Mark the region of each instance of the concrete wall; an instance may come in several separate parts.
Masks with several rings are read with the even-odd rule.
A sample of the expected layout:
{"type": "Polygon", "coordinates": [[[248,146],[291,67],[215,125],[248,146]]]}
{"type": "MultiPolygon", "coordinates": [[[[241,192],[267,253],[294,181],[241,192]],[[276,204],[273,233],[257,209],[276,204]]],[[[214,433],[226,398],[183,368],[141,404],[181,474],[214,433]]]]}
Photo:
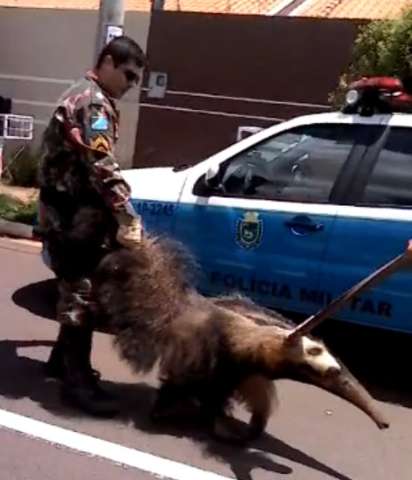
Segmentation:
{"type": "MultiPolygon", "coordinates": [[[[34,144],[38,143],[52,111],[55,101],[66,88],[92,66],[98,17],[98,11],[85,11],[40,9],[0,8],[0,95],[13,98],[13,113],[35,115],[35,135],[34,144]]],[[[121,112],[121,124],[120,139],[117,151],[122,167],[129,167],[132,162],[138,117],[139,89],[134,89],[119,104],[121,112]]],[[[150,14],[141,12],[127,12],[125,20],[125,32],[132,37],[145,49],[149,30],[150,14]]],[[[13,149],[13,141],[8,143],[8,150],[13,149]]]]}

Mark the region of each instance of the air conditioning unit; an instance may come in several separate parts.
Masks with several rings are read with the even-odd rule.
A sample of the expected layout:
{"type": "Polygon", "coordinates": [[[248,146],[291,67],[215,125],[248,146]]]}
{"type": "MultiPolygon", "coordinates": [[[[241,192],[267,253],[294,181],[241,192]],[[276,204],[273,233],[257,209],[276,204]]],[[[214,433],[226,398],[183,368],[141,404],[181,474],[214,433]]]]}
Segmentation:
{"type": "Polygon", "coordinates": [[[167,90],[168,77],[167,73],[153,71],[149,73],[148,90],[147,94],[148,98],[160,98],[160,99],[164,98],[167,90]]]}

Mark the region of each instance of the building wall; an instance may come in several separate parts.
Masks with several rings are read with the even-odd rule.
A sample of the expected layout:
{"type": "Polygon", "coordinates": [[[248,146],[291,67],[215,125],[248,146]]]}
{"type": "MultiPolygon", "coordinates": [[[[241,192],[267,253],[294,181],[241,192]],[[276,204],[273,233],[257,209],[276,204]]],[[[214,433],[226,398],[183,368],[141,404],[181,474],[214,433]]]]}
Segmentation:
{"type": "MultiPolygon", "coordinates": [[[[173,12],[135,12],[128,11],[125,18],[125,31],[147,49],[150,70],[166,72],[168,76],[167,94],[163,99],[148,98],[147,89],[131,91],[120,103],[122,119],[118,155],[122,167],[160,165],[176,165],[196,162],[235,141],[238,126],[265,126],[302,114],[329,110],[328,94],[335,88],[340,75],[350,61],[351,48],[360,22],[337,20],[256,16],[219,15],[173,12]]],[[[35,119],[35,134],[34,145],[38,143],[56,100],[67,87],[90,67],[93,59],[98,11],[0,8],[0,95],[13,97],[13,113],[34,115],[35,119]]],[[[8,149],[16,148],[14,142],[8,142],[8,149]]]]}
{"type": "MultiPolygon", "coordinates": [[[[0,8],[0,95],[13,98],[13,113],[33,115],[35,119],[35,131],[34,146],[38,143],[57,99],[66,88],[92,66],[93,62],[98,11],[88,11],[36,9],[0,8]]],[[[127,95],[120,103],[121,117],[121,127],[118,151],[119,159],[123,167],[130,167],[135,149],[136,128],[138,120],[138,105],[140,92],[136,89],[127,95]]],[[[127,12],[125,18],[125,32],[133,37],[145,50],[147,41],[150,19],[150,14],[143,12],[127,12]]],[[[12,140],[8,144],[9,151],[15,147],[12,140]]]]}
{"type": "Polygon", "coordinates": [[[360,22],[337,20],[257,16],[215,15],[175,12],[153,12],[148,44],[148,52],[151,70],[168,73],[167,93],[163,99],[149,98],[145,88],[142,97],[140,118],[134,161],[134,166],[174,165],[195,163],[235,141],[238,126],[268,126],[293,116],[329,110],[328,94],[336,88],[339,77],[350,61],[352,45],[360,22]]]}

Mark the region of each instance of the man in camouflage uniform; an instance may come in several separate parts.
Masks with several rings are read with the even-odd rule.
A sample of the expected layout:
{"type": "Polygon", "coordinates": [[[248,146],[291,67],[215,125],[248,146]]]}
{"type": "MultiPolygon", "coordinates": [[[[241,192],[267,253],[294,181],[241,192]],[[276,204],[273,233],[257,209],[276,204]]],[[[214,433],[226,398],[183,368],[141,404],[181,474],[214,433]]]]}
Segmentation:
{"type": "Polygon", "coordinates": [[[58,279],[59,289],[57,316],[61,325],[59,335],[46,367],[47,375],[62,380],[64,398],[90,414],[109,415],[116,413],[115,401],[99,387],[99,375],[91,366],[90,359],[94,321],[90,277],[99,262],[107,252],[118,246],[129,246],[140,240],[141,230],[140,219],[133,213],[129,203],[130,188],[122,177],[114,156],[113,147],[118,137],[119,115],[114,100],[122,97],[128,89],[139,82],[145,62],[144,54],[138,45],[129,37],[118,37],[111,41],[103,50],[94,69],[63,94],[44,134],[42,162],[40,168],[40,211],[39,232],[49,257],[51,267],[58,279]]]}

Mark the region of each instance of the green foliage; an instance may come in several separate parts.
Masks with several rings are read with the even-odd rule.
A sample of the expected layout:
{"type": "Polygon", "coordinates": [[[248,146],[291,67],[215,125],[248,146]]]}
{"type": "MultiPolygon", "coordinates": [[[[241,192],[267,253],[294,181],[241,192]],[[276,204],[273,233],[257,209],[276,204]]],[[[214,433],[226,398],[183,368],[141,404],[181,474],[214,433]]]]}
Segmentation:
{"type": "Polygon", "coordinates": [[[329,98],[330,102],[336,106],[341,105],[348,86],[351,82],[365,76],[395,76],[401,78],[412,75],[412,10],[406,10],[399,19],[381,21],[383,20],[374,21],[361,28],[354,44],[352,61],[346,72],[341,76],[337,90],[331,94],[329,98]]]}
{"type": "Polygon", "coordinates": [[[37,216],[37,200],[33,200],[30,204],[24,204],[5,195],[0,195],[0,217],[6,220],[29,224],[32,225],[34,224],[37,216]]]}

